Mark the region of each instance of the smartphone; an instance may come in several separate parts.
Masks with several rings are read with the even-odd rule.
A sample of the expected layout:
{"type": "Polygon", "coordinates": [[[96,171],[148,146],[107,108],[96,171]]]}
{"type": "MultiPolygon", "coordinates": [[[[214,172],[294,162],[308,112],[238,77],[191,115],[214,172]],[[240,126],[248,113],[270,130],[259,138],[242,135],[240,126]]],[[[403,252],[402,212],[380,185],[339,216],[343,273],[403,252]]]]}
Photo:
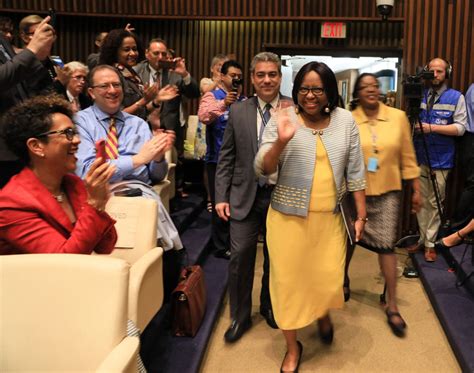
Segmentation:
{"type": "Polygon", "coordinates": [[[54,65],[55,65],[61,68],[61,69],[64,68],[64,64],[65,65],[61,58],[58,56],[50,56],[50,58],[54,65]]]}
{"type": "Polygon", "coordinates": [[[169,60],[160,60],[159,62],[159,66],[160,68],[171,69],[175,69],[177,65],[177,61],[169,60]]]}
{"type": "Polygon", "coordinates": [[[132,189],[127,189],[120,191],[114,192],[114,195],[117,196],[131,197],[142,196],[143,193],[141,189],[137,188],[130,188],[132,189]]]}
{"type": "Polygon", "coordinates": [[[105,139],[101,139],[97,141],[95,145],[96,151],[96,159],[100,157],[104,160],[104,161],[108,159],[108,157],[105,148],[106,141],[105,139]]]}
{"type": "Polygon", "coordinates": [[[54,29],[56,26],[56,12],[54,8],[49,8],[48,11],[48,15],[49,15],[51,19],[50,19],[49,23],[54,29]]]}

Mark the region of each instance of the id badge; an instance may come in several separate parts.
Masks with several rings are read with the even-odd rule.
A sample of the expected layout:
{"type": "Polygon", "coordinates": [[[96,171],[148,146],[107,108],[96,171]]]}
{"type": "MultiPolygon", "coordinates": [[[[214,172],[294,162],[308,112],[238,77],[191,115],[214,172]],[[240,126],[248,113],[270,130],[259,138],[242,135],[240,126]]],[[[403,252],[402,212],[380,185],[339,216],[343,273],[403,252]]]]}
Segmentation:
{"type": "Polygon", "coordinates": [[[374,157],[370,157],[369,159],[368,157],[368,161],[367,170],[370,172],[376,172],[378,167],[378,159],[374,157]]]}

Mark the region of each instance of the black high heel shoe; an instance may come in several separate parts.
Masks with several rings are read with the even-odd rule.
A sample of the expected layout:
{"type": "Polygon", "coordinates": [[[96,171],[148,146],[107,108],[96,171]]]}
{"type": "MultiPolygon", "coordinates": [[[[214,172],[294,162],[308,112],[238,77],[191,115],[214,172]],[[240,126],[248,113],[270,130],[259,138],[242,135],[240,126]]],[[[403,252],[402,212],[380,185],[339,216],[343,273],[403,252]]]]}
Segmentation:
{"type": "Polygon", "coordinates": [[[456,233],[461,240],[461,241],[454,245],[450,246],[449,246],[445,244],[444,245],[443,238],[440,239],[435,242],[435,248],[438,250],[447,250],[463,243],[466,237],[462,235],[461,235],[459,231],[456,232],[456,233]]]}
{"type": "Polygon", "coordinates": [[[329,319],[330,326],[329,330],[323,333],[322,330],[320,321],[318,319],[318,326],[319,330],[320,338],[323,343],[327,345],[331,345],[333,341],[334,335],[334,328],[332,323],[329,319]]]}
{"type": "Polygon", "coordinates": [[[349,286],[343,286],[344,300],[346,302],[350,301],[351,291],[349,286]]]}
{"type": "Polygon", "coordinates": [[[303,351],[303,346],[301,342],[299,341],[297,341],[298,346],[300,351],[297,363],[295,370],[291,371],[284,371],[283,369],[283,365],[285,360],[288,353],[288,352],[286,353],[281,366],[280,373],[298,373],[299,369],[299,367],[303,351]]]}
{"type": "Polygon", "coordinates": [[[391,311],[387,308],[385,312],[387,317],[387,322],[391,329],[394,334],[398,337],[403,337],[405,336],[405,332],[407,325],[401,316],[399,312],[395,312],[391,311]],[[391,320],[393,316],[401,318],[401,323],[395,323],[391,320]]]}

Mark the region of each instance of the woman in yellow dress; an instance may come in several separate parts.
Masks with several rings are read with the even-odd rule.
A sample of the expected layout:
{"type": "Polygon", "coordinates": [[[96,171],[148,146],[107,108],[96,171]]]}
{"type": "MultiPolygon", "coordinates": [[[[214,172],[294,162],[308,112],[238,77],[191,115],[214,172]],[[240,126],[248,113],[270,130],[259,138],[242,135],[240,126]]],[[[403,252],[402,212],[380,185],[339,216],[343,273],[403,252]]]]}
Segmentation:
{"type": "Polygon", "coordinates": [[[329,309],[343,307],[342,287],[345,258],[346,235],[338,204],[348,190],[354,193],[358,217],[355,223],[356,239],[361,237],[366,220],[364,191],[365,187],[363,158],[360,146],[358,130],[350,112],[337,107],[338,99],[337,83],[334,74],[324,63],[310,62],[301,68],[295,78],[292,94],[296,107],[281,110],[273,116],[264,133],[263,140],[255,161],[256,172],[258,176],[273,174],[278,168],[278,180],[273,192],[267,219],[267,241],[270,258],[270,290],[275,320],[283,333],[287,344],[287,350],[280,371],[298,371],[303,346],[297,339],[297,330],[306,326],[317,320],[321,338],[324,343],[331,344],[333,337],[333,328],[329,315],[329,309]]]}
{"type": "MultiPolygon", "coordinates": [[[[401,195],[402,179],[409,181],[413,187],[413,194],[411,200],[413,213],[417,212],[421,206],[420,187],[418,178],[420,173],[417,163],[410,131],[410,126],[405,113],[400,110],[386,106],[379,101],[380,93],[377,77],[369,73],[364,73],[359,76],[355,83],[353,95],[358,105],[352,112],[354,118],[359,128],[361,142],[365,160],[367,188],[366,190],[368,219],[363,240],[358,244],[377,253],[380,266],[386,282],[388,294],[388,302],[386,310],[387,321],[394,334],[400,337],[405,334],[406,324],[399,312],[396,300],[397,260],[393,251],[395,244],[400,237],[398,231],[401,208],[401,195]]],[[[349,294],[349,280],[347,271],[353,246],[348,248],[348,257],[346,258],[345,295],[349,294]]]]}

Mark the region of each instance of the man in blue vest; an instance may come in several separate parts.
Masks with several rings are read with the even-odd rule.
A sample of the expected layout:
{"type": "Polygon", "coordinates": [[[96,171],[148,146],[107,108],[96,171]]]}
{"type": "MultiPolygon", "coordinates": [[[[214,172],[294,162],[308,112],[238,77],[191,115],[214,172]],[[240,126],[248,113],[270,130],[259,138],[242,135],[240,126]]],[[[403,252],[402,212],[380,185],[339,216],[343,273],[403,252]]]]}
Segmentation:
{"type": "Polygon", "coordinates": [[[216,256],[230,259],[229,223],[218,218],[215,208],[215,177],[219,153],[223,140],[224,132],[228,121],[230,106],[237,101],[241,101],[246,98],[241,95],[242,85],[242,67],[237,61],[229,60],[224,63],[221,68],[221,81],[213,90],[204,94],[201,100],[198,112],[199,120],[206,125],[206,143],[207,147],[205,160],[209,184],[209,192],[213,206],[212,219],[212,241],[216,256]]]}
{"type": "Polygon", "coordinates": [[[447,87],[447,81],[452,73],[452,68],[449,62],[441,58],[433,58],[428,65],[428,69],[434,73],[434,77],[425,91],[421,107],[420,121],[422,128],[416,127],[417,133],[414,139],[416,153],[421,170],[421,192],[423,200],[423,205],[417,216],[420,233],[420,246],[424,246],[426,261],[431,262],[436,260],[436,253],[434,245],[441,221],[436,201],[434,189],[430,177],[429,164],[434,172],[438,186],[440,202],[444,201],[446,182],[449,172],[454,167],[455,153],[455,137],[464,135],[467,124],[467,116],[464,96],[458,91],[447,87]],[[428,158],[424,148],[422,136],[426,139],[428,154],[428,158]]]}

